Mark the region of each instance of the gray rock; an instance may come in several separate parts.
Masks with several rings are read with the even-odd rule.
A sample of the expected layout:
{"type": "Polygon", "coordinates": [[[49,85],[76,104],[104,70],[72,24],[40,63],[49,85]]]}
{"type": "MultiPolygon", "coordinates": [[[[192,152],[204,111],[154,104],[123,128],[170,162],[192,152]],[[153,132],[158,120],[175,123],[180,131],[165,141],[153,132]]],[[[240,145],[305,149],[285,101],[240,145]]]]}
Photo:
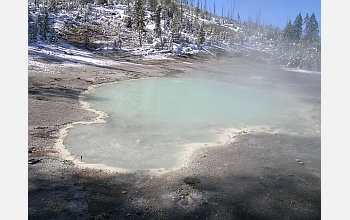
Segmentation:
{"type": "Polygon", "coordinates": [[[185,183],[187,184],[194,185],[198,183],[201,183],[201,180],[195,177],[186,177],[184,180],[185,183]]]}

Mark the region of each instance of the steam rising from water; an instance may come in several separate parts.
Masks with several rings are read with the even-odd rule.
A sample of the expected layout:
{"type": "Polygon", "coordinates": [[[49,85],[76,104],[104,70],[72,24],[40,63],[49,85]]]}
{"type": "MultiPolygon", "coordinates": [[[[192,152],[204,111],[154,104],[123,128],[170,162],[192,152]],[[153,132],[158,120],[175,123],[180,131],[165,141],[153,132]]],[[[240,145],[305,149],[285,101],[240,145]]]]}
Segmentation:
{"type": "Polygon", "coordinates": [[[83,125],[78,125],[69,130],[69,135],[64,139],[64,144],[72,155],[84,155],[84,162],[96,164],[104,164],[111,167],[117,167],[125,169],[157,169],[162,168],[169,169],[180,166],[183,158],[184,146],[193,143],[216,143],[221,138],[225,129],[257,125],[287,129],[295,129],[295,119],[291,118],[289,114],[293,108],[293,104],[289,99],[272,92],[251,89],[230,83],[220,82],[209,80],[189,78],[150,78],[144,79],[120,82],[97,87],[94,92],[86,96],[86,100],[90,102],[93,108],[108,113],[107,123],[102,123],[83,125]]]}

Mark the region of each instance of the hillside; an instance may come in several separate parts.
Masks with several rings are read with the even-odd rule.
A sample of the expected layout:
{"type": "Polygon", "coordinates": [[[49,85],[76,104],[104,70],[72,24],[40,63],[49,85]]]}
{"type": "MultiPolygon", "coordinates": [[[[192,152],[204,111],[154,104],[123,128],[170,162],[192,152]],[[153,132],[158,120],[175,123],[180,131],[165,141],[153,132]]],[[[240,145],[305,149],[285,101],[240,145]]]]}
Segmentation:
{"type": "Polygon", "coordinates": [[[320,39],[312,42],[306,41],[307,35],[296,44],[294,38],[286,38],[288,28],[281,30],[270,25],[263,25],[254,21],[244,22],[214,15],[191,5],[172,0],[150,1],[114,1],[108,5],[106,1],[84,1],[51,1],[43,3],[39,1],[28,1],[28,38],[29,46],[52,45],[52,46],[69,45],[92,52],[102,53],[116,51],[120,52],[127,51],[149,58],[161,58],[171,55],[193,55],[199,52],[205,52],[217,57],[221,54],[230,54],[234,56],[249,56],[254,55],[274,64],[285,65],[286,67],[316,71],[320,71],[321,53],[320,39]]]}

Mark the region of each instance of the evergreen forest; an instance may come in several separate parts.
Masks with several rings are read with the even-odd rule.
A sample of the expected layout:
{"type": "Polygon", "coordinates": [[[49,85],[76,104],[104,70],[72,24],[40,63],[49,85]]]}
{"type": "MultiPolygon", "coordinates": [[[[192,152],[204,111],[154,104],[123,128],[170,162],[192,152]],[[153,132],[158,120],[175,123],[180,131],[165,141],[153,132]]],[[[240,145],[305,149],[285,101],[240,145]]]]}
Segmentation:
{"type": "Polygon", "coordinates": [[[251,50],[265,53],[262,58],[273,64],[294,68],[313,71],[321,71],[321,41],[319,25],[314,13],[302,15],[301,13],[295,15],[295,19],[290,19],[282,30],[278,27],[263,22],[261,16],[257,15],[254,19],[250,17],[242,22],[240,15],[232,8],[215,5],[215,1],[210,4],[205,0],[81,0],[28,0],[28,44],[33,45],[38,44],[50,44],[57,45],[61,43],[67,43],[88,50],[109,51],[113,50],[120,51],[138,48],[148,53],[162,52],[177,55],[193,54],[199,51],[204,51],[216,56],[216,51],[221,50],[237,56],[247,56],[251,50]]]}

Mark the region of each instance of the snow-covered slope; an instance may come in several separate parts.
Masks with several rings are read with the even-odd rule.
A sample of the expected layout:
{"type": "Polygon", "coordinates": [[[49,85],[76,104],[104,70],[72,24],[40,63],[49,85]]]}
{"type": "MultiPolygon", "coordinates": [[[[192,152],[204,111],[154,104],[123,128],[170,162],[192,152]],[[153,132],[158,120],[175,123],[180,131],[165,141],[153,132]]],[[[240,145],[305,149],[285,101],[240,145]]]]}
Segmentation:
{"type": "MultiPolygon", "coordinates": [[[[140,30],[137,26],[139,17],[136,12],[136,5],[131,0],[129,5],[118,3],[124,1],[116,1],[109,5],[101,5],[90,3],[81,4],[77,1],[69,3],[65,2],[54,5],[48,5],[28,3],[28,38],[30,54],[35,54],[32,49],[39,46],[47,48],[51,45],[67,48],[53,51],[59,56],[64,56],[65,60],[69,54],[67,44],[86,51],[108,52],[113,51],[129,51],[139,55],[143,55],[145,59],[165,59],[171,54],[176,55],[195,54],[202,50],[216,56],[216,51],[224,51],[232,53],[238,56],[248,56],[254,51],[266,54],[261,58],[277,64],[287,64],[291,67],[300,67],[307,66],[315,70],[318,64],[308,64],[310,63],[320,62],[320,51],[310,53],[310,48],[306,54],[303,47],[297,47],[298,52],[291,53],[291,49],[281,49],[281,45],[286,48],[281,39],[281,29],[270,26],[259,25],[254,23],[238,22],[234,20],[220,17],[187,5],[181,5],[175,1],[169,5],[160,5],[159,21],[157,30],[157,10],[151,10],[149,5],[143,4],[143,14],[142,18],[144,27],[140,30]],[[299,60],[308,60],[307,64],[300,64],[299,60]],[[56,51],[67,51],[61,55],[56,51]]],[[[292,50],[297,50],[294,45],[292,50]]],[[[87,62],[84,58],[81,62],[87,62]]],[[[70,59],[78,59],[74,57],[70,59]]]]}

